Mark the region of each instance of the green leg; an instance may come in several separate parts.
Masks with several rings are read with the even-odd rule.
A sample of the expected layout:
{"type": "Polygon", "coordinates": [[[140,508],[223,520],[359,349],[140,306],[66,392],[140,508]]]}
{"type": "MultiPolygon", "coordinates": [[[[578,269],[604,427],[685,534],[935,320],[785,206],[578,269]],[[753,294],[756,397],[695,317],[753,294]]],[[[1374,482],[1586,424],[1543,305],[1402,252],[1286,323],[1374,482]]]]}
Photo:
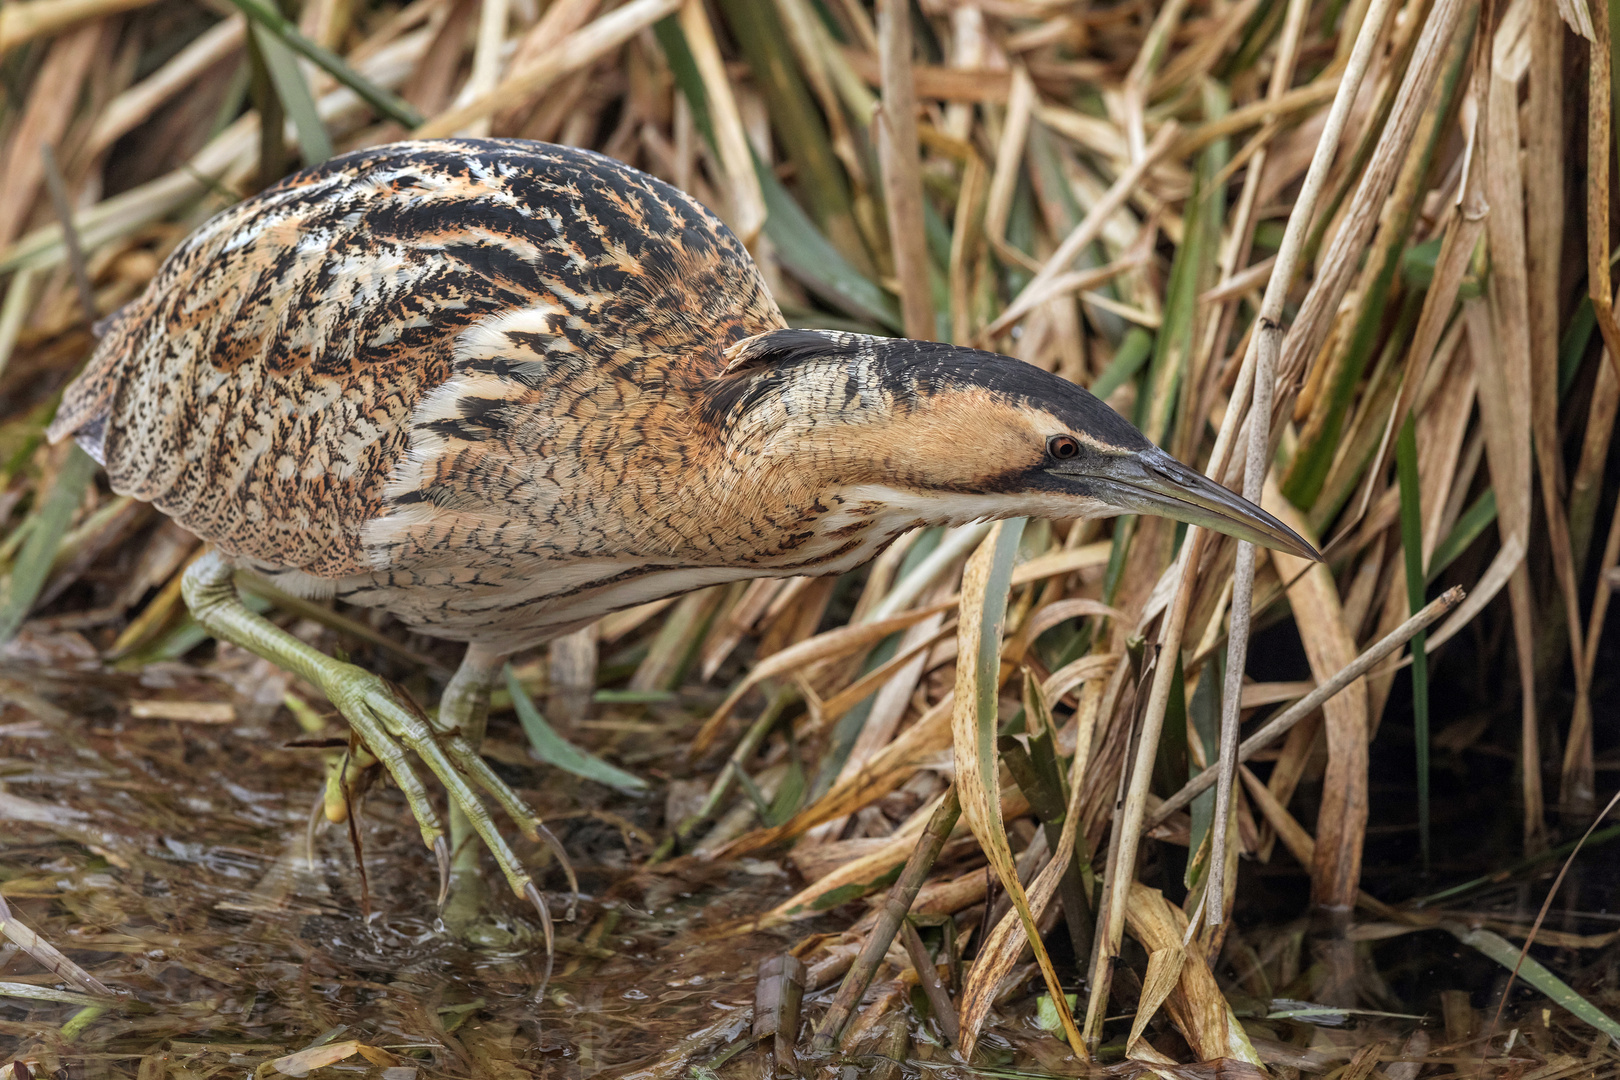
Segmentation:
{"type": "MultiPolygon", "coordinates": [[[[445,787],[453,813],[464,815],[466,827],[477,834],[495,857],[515,894],[537,906],[550,939],[550,913],[514,852],[503,839],[468,778],[488,793],[531,839],[540,839],[542,823],[480,757],[468,735],[482,736],[483,711],[457,705],[470,720],[477,713],[477,731],[440,730],[407,698],[379,676],[325,655],[248,609],[236,595],[230,562],[215,551],[192,563],[183,580],[183,595],[193,616],[217,638],[228,640],[300,676],[321,689],[344,716],[369,753],[381,762],[404,794],[427,846],[439,857],[442,875],[448,861],[444,833],[426,790],[410,763],[407,750],[423,762],[445,787]]],[[[469,649],[469,658],[451,685],[460,699],[487,701],[489,660],[469,649]]]]}
{"type": "MultiPolygon", "coordinates": [[[[469,842],[476,833],[472,821],[453,803],[449,810],[450,849],[454,854],[443,882],[448,894],[441,893],[440,904],[445,925],[456,937],[497,948],[509,945],[509,934],[479,921],[487,909],[483,880],[479,872],[479,847],[469,842]]],[[[471,746],[481,746],[487,722],[490,689],[505,658],[489,655],[472,645],[441,697],[436,725],[445,732],[458,732],[471,746]]]]}

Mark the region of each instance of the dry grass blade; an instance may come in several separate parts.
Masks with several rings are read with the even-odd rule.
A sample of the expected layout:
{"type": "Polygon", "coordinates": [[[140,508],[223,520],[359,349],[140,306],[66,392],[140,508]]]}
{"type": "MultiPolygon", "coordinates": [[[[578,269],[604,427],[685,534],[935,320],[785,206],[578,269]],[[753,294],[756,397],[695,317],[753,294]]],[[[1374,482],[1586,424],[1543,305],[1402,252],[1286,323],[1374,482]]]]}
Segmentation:
{"type": "MultiPolygon", "coordinates": [[[[965,982],[960,1002],[961,1026],[970,1033],[976,1033],[982,1025],[1002,983],[1031,941],[1021,912],[1010,911],[991,929],[965,982]]],[[[1027,896],[1031,915],[1038,924],[1058,889],[1064,888],[1065,916],[1071,901],[1084,908],[1084,896],[1072,894],[1064,878],[1073,872],[1075,847],[1079,839],[1084,791],[1083,777],[1088,775],[1086,754],[1076,752],[1069,781],[1069,803],[1064,809],[1063,827],[1051,850],[1046,864],[1028,887],[1027,896]]],[[[1067,1002],[1049,998],[1060,1023],[1068,1009],[1067,1002]]],[[[1090,673],[1097,677],[1114,669],[1114,658],[1099,658],[1111,660],[1107,665],[1095,665],[1090,673]]],[[[1079,747],[1090,747],[1086,731],[1077,732],[1079,747]]],[[[1074,923],[1082,917],[1082,910],[1073,911],[1074,923]]],[[[1030,701],[1031,685],[1026,681],[1026,701],[1030,701]]],[[[1081,1061],[1088,1061],[1088,1055],[1080,1053],[1081,1061]]]]}
{"type": "MultiPolygon", "coordinates": [[[[1038,933],[1031,897],[1026,895],[1008,843],[1001,811],[998,757],[996,747],[1001,660],[1001,640],[1013,563],[1025,523],[1017,519],[996,524],[969,562],[963,578],[963,601],[958,633],[958,662],[952,728],[958,786],[963,816],[1012,901],[1045,979],[1072,1050],[1086,1059],[1081,1036],[1068,1009],[1060,981],[1038,933]]],[[[962,1052],[970,1057],[989,1002],[977,1009],[971,995],[965,996],[962,1019],[962,1052]]],[[[986,948],[974,966],[995,963],[994,955],[986,948]]]]}
{"type": "Polygon", "coordinates": [[[1132,1057],[1150,1021],[1176,986],[1186,959],[1186,951],[1177,943],[1150,951],[1135,1016],[1125,1046],[1126,1057],[1132,1057]]]}
{"type": "Polygon", "coordinates": [[[1199,953],[1183,951],[1183,942],[1189,929],[1184,913],[1167,902],[1159,891],[1135,882],[1129,898],[1128,916],[1131,932],[1151,953],[1169,952],[1166,967],[1177,967],[1179,979],[1164,1001],[1168,1014],[1201,1060],[1230,1059],[1258,1066],[1262,1062],[1219,988],[1210,969],[1199,953]],[[1174,963],[1175,953],[1181,953],[1179,964],[1174,963]]]}
{"type": "MultiPolygon", "coordinates": [[[[1026,947],[1035,944],[1037,956],[1045,952],[1038,935],[1028,931],[1024,912],[1015,906],[994,926],[981,945],[972,967],[967,974],[959,1002],[960,1026],[966,1037],[962,1045],[964,1054],[971,1051],[994,1003],[1000,985],[1017,963],[1026,947]]],[[[1029,884],[1025,897],[1030,921],[1039,922],[1056,894],[1069,858],[1069,851],[1060,845],[1037,876],[1029,884]]],[[[1074,1025],[1066,1001],[1053,996],[1053,1007],[1062,1025],[1064,1016],[1070,1016],[1064,1034],[1074,1025]]],[[[1083,1061],[1090,1060],[1081,1043],[1077,1049],[1079,1032],[1070,1037],[1070,1046],[1083,1061]]],[[[1049,981],[1048,994],[1058,993],[1049,981]]]]}
{"type": "MultiPolygon", "coordinates": [[[[854,896],[865,895],[880,887],[893,873],[896,867],[906,863],[919,849],[919,837],[943,819],[936,806],[933,814],[925,818],[920,813],[877,848],[839,865],[749,924],[757,928],[766,928],[814,916],[854,896]]],[[[941,805],[945,805],[953,796],[941,796],[941,805]]]]}
{"type": "Polygon", "coordinates": [[[76,963],[14,916],[4,898],[0,896],[0,933],[52,974],[76,985],[88,993],[104,998],[116,998],[115,992],[76,963]]]}
{"type": "Polygon", "coordinates": [[[843,657],[870,646],[897,631],[905,629],[931,616],[955,606],[954,599],[876,621],[833,630],[801,642],[755,665],[721,705],[705,722],[693,741],[689,756],[696,758],[707,752],[736,705],[749,690],[768,679],[779,677],[818,662],[843,657]]]}
{"type": "MultiPolygon", "coordinates": [[[[44,183],[44,164],[39,147],[58,144],[68,128],[74,100],[88,75],[101,38],[101,24],[91,22],[57,38],[49,44],[37,76],[38,86],[50,88],[50,92],[30,93],[5,142],[5,153],[0,158],[0,184],[8,194],[0,206],[0,251],[10,245],[20,232],[44,183]]],[[[0,14],[1,19],[28,5],[8,5],[0,14]]]]}
{"type": "Polygon", "coordinates": [[[1000,316],[981,332],[980,339],[989,340],[1005,332],[1046,297],[1044,293],[1052,280],[1067,271],[1075,258],[1101,234],[1106,222],[1123,205],[1150,169],[1169,153],[1178,130],[1174,123],[1167,123],[1144,150],[1143,155],[1124,172],[1067,236],[1020,294],[1012,300],[1000,316]]]}
{"type": "Polygon", "coordinates": [[[146,6],[155,0],[16,0],[0,9],[0,55],[4,55],[17,46],[33,39],[53,34],[83,22],[146,6]]]}
{"type": "Polygon", "coordinates": [[[951,720],[954,708],[954,695],[948,695],[919,718],[853,776],[836,782],[823,796],[780,825],[745,835],[729,845],[719,854],[730,857],[748,854],[796,837],[821,824],[851,814],[890,793],[907,781],[951,742],[951,720]]]}
{"type": "MultiPolygon", "coordinates": [[[[701,0],[685,0],[678,9],[679,23],[702,78],[713,124],[716,145],[729,185],[730,223],[745,245],[752,245],[764,226],[767,212],[763,193],[730,82],[726,76],[718,46],[701,0]]],[[[654,13],[664,5],[650,5],[632,21],[628,20],[629,6],[598,19],[599,25],[616,16],[627,16],[621,38],[615,33],[614,44],[629,37],[632,29],[649,24],[660,16],[654,13]]]]}

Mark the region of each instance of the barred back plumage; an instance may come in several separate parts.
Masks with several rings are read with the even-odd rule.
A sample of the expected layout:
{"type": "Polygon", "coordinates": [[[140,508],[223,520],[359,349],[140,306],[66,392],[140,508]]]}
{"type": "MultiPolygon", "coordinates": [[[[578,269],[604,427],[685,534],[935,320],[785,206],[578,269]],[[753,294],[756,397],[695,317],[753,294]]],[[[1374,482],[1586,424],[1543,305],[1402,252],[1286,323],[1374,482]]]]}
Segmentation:
{"type": "MultiPolygon", "coordinates": [[[[146,500],[220,548],[309,592],[337,588],[376,604],[386,590],[453,584],[479,591],[480,570],[516,574],[582,554],[635,557],[634,544],[598,535],[611,514],[580,505],[586,493],[614,492],[637,503],[635,519],[657,514],[666,489],[709,441],[683,437],[691,393],[722,366],[722,351],[740,339],[785,325],[747,252],[723,224],[688,196],[619,162],[585,151],[509,139],[399,144],[349,154],[299,174],[214,218],[177,248],[143,296],[118,314],[87,370],[66,395],[51,435],[76,434],[106,466],[114,489],[146,500]]],[[[401,614],[430,623],[437,600],[419,596],[401,614]]]]}

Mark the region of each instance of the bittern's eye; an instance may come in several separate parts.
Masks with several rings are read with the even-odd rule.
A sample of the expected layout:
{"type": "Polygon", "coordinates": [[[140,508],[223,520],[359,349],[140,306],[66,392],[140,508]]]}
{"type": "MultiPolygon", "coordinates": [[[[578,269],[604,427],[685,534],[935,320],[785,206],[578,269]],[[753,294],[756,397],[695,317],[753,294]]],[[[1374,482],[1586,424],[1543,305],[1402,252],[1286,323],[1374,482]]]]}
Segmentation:
{"type": "Polygon", "coordinates": [[[1060,460],[1072,459],[1080,453],[1080,445],[1077,439],[1068,435],[1054,435],[1047,441],[1047,450],[1051,457],[1060,460]]]}

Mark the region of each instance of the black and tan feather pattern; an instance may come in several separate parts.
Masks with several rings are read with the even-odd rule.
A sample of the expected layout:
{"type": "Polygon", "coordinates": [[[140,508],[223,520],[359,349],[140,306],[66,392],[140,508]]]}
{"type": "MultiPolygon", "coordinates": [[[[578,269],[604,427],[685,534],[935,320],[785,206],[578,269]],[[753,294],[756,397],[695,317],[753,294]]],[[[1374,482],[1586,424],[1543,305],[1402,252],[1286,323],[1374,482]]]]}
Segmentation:
{"type": "Polygon", "coordinates": [[[431,579],[468,570],[452,553],[467,544],[505,550],[513,528],[533,529],[534,516],[579,518],[577,473],[587,466],[620,475],[668,465],[680,439],[634,436],[634,422],[602,433],[592,421],[627,408],[657,413],[660,401],[713,373],[731,342],[784,324],[747,253],[722,224],[687,196],[648,176],[590,152],[512,140],[399,144],[351,154],[301,174],[215,218],[176,250],[143,296],[119,314],[86,373],[71,387],[50,434],[77,434],[105,463],[114,489],[151,501],[186,527],[256,566],[336,582],[384,569],[431,579]],[[502,453],[509,444],[522,447],[521,462],[502,453]],[[549,461],[538,473],[526,467],[535,455],[549,461]]]}

